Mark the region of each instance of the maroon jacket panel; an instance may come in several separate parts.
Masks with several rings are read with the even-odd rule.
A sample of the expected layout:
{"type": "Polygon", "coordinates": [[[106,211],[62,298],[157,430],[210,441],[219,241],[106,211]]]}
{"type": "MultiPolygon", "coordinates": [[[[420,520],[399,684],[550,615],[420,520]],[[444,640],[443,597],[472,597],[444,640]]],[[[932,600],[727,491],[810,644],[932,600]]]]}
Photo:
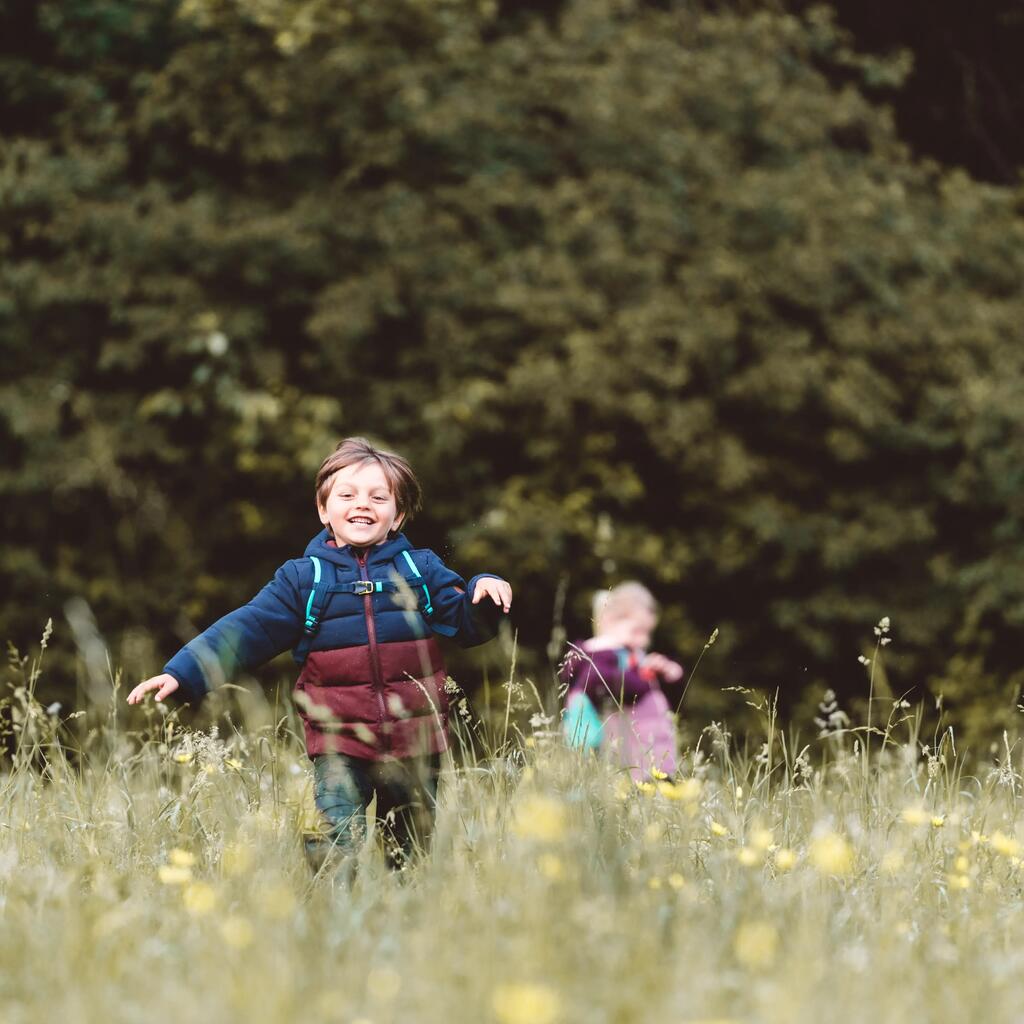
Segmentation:
{"type": "Polygon", "coordinates": [[[363,645],[344,648],[339,648],[310,652],[303,666],[298,682],[307,682],[327,686],[359,684],[370,684],[373,679],[369,646],[363,645]]]}
{"type": "Polygon", "coordinates": [[[333,750],[361,758],[404,757],[440,752],[447,749],[447,727],[448,701],[444,686],[447,678],[439,646],[433,638],[375,645],[381,674],[379,683],[374,681],[370,647],[356,647],[310,652],[294,691],[304,725],[309,756],[333,750]]]}
{"type": "Polygon", "coordinates": [[[406,680],[410,674],[415,678],[426,678],[445,671],[441,650],[436,640],[431,637],[407,642],[379,644],[378,649],[383,680],[406,680]]]}

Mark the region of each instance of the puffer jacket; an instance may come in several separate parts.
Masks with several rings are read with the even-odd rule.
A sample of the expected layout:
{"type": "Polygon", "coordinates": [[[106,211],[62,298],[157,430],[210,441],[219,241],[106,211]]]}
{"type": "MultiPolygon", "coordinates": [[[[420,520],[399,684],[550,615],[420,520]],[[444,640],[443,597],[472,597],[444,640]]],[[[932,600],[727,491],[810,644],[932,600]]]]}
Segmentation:
{"type": "Polygon", "coordinates": [[[273,578],[248,604],[226,615],[179,651],[163,669],[180,682],[179,697],[197,704],[208,690],[290,649],[302,667],[294,694],[304,724],[307,752],[312,757],[331,751],[374,760],[437,753],[447,748],[448,703],[445,688],[446,672],[435,634],[449,636],[466,648],[494,638],[500,613],[489,598],[474,606],[470,600],[478,579],[495,574],[474,575],[468,585],[430,549],[413,549],[402,533],[366,551],[336,545],[325,529],[308,544],[304,557],[283,563],[273,578]],[[314,558],[320,560],[323,573],[333,573],[335,590],[324,598],[315,635],[306,636],[307,611],[314,586],[314,558]]]}

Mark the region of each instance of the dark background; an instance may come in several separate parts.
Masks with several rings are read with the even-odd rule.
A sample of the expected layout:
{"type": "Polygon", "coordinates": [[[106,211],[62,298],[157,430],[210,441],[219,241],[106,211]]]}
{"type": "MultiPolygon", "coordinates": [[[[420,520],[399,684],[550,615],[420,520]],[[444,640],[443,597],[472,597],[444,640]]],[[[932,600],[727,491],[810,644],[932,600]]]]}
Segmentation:
{"type": "MultiPolygon", "coordinates": [[[[894,639],[876,682],[884,695],[938,696],[971,738],[1013,726],[1020,694],[1024,472],[1021,434],[1024,225],[1020,179],[1024,85],[1012,62],[1024,39],[1021,5],[776,4],[400,2],[378,5],[292,0],[251,8],[226,0],[0,3],[0,569],[4,583],[0,634],[25,653],[55,618],[43,687],[67,700],[98,637],[131,681],[157,671],[180,642],[249,596],[319,528],[311,502],[314,469],[341,436],[360,433],[409,455],[425,486],[426,509],[407,532],[468,576],[487,568],[513,581],[520,668],[546,688],[564,636],[586,636],[591,592],[632,576],[647,581],[665,607],[658,645],[692,665],[714,627],[721,630],[687,699],[695,722],[743,708],[730,684],[774,691],[802,727],[826,686],[848,703],[863,698],[876,621],[891,615],[894,639]]],[[[508,670],[508,643],[451,663],[467,688],[508,670]]]]}

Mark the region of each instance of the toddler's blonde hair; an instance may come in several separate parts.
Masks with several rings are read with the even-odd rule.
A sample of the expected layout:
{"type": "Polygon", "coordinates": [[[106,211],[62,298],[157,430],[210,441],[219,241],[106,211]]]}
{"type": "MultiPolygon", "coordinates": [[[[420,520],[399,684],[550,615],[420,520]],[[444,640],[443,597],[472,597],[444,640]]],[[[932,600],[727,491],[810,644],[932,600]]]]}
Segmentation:
{"type": "Polygon", "coordinates": [[[650,591],[638,581],[630,580],[619,584],[613,588],[595,592],[592,609],[595,632],[600,633],[604,625],[611,621],[622,618],[640,611],[647,611],[654,615],[658,615],[658,604],[650,591]]]}

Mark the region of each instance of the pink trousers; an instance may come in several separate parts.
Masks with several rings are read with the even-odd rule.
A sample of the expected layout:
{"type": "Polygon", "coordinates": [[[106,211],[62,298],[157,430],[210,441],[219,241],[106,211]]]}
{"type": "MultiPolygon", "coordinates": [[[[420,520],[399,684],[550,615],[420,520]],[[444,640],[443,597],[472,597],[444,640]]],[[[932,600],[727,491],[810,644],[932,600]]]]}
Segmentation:
{"type": "Polygon", "coordinates": [[[671,776],[677,771],[677,740],[674,722],[666,696],[659,690],[653,690],[628,709],[613,714],[605,720],[601,747],[622,765],[628,767],[634,780],[641,781],[651,775],[652,768],[671,776]]]}

